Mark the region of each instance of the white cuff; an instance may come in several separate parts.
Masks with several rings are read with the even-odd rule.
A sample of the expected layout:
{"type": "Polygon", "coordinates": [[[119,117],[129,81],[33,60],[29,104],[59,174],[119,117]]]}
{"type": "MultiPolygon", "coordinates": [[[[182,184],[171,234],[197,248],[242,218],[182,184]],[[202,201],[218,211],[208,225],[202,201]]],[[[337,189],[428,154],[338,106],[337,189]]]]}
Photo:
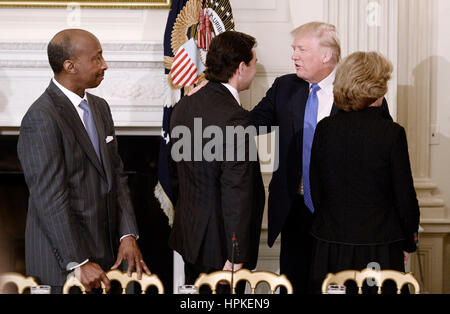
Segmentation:
{"type": "Polygon", "coordinates": [[[126,237],[131,236],[135,237],[136,241],[137,239],[138,241],[139,237],[138,235],[131,234],[127,234],[125,235],[120,238],[120,242],[126,237]]]}
{"type": "Polygon", "coordinates": [[[79,264],[77,264],[74,262],[69,263],[67,266],[67,270],[70,271],[74,270],[74,269],[82,266],[88,262],[89,262],[89,259],[86,259],[86,260],[79,264]]]}

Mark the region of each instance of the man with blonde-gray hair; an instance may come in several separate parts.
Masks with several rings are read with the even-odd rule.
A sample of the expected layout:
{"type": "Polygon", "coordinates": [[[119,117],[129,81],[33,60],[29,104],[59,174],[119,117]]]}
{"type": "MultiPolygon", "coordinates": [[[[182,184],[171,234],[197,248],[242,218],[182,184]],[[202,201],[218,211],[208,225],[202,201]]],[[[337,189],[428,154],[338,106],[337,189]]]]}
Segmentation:
{"type": "MultiPolygon", "coordinates": [[[[268,245],[271,247],[281,232],[280,272],[286,275],[293,285],[295,293],[308,293],[309,274],[313,240],[310,231],[314,209],[311,197],[309,174],[309,166],[313,139],[316,125],[322,119],[337,112],[338,108],[334,105],[333,84],[335,77],[335,69],[341,59],[341,49],[335,25],[319,22],[311,22],[292,30],[293,40],[292,46],[293,52],[292,58],[297,72],[277,78],[261,102],[251,111],[253,123],[257,126],[279,126],[279,168],[274,172],[269,188],[268,213],[268,245]]],[[[385,100],[383,106],[386,118],[390,118],[385,100]]]]}

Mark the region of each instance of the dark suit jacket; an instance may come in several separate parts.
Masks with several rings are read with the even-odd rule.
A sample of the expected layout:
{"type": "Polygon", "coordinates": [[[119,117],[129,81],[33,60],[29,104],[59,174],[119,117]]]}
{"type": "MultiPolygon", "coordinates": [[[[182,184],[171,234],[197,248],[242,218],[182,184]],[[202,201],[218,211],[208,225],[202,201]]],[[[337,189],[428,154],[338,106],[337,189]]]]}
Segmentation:
{"type": "Polygon", "coordinates": [[[18,153],[30,192],[26,231],[26,262],[27,274],[36,277],[42,283],[62,287],[68,273],[65,269],[69,263],[80,263],[87,259],[98,264],[105,270],[109,269],[115,262],[120,236],[127,234],[137,234],[137,228],[127,185],[127,178],[124,174],[122,162],[118,154],[113,122],[108,104],[101,98],[87,93],[87,96],[99,137],[102,162],[99,161],[83,124],[73,105],[58,87],[51,82],[48,88],[31,106],[22,120],[18,145],[18,153]],[[106,144],[106,136],[113,136],[113,140],[106,144]]]}
{"type": "MultiPolygon", "coordinates": [[[[252,119],[255,126],[259,127],[264,126],[268,127],[275,126],[279,127],[279,141],[277,144],[279,167],[273,174],[269,187],[268,212],[268,243],[271,247],[281,231],[292,205],[295,196],[299,188],[302,175],[302,153],[303,125],[306,103],[309,96],[309,83],[297,77],[297,74],[289,74],[276,79],[264,98],[260,102],[251,112],[252,119]]],[[[387,118],[393,120],[390,116],[386,101],[383,101],[383,113],[387,118]]],[[[333,106],[331,116],[337,112],[337,107],[333,106]]]]}
{"type": "Polygon", "coordinates": [[[382,118],[382,108],[369,108],[358,112],[348,112],[340,111],[335,116],[326,118],[317,125],[312,150],[310,169],[311,188],[315,209],[312,232],[317,238],[338,243],[372,245],[389,243],[403,240],[403,250],[410,252],[415,251],[414,233],[418,231],[419,219],[419,208],[412,178],[405,130],[398,124],[382,118]]]}
{"type": "MultiPolygon", "coordinates": [[[[226,127],[251,126],[251,120],[248,111],[242,109],[230,92],[222,84],[210,82],[193,96],[185,97],[175,106],[171,116],[170,128],[172,136],[174,128],[178,126],[186,126],[192,134],[190,142],[194,147],[194,118],[201,118],[201,133],[206,127],[215,126],[222,132],[224,141],[223,148],[224,161],[193,161],[180,161],[175,163],[176,170],[173,174],[172,182],[178,182],[173,190],[176,195],[176,202],[173,228],[169,240],[169,246],[178,252],[190,263],[222,270],[227,259],[232,261],[232,238],[235,233],[239,246],[239,253],[235,258],[235,263],[245,263],[244,267],[251,269],[256,267],[264,202],[264,189],[258,161],[248,161],[248,152],[244,161],[226,161],[226,150],[237,148],[226,141],[226,127]]],[[[255,140],[246,138],[245,146],[248,150],[255,140]]],[[[178,140],[171,137],[172,149],[178,145],[178,140]]],[[[205,146],[211,139],[204,139],[201,143],[202,152],[205,146]]],[[[192,150],[191,157],[195,157],[192,150]]]]}

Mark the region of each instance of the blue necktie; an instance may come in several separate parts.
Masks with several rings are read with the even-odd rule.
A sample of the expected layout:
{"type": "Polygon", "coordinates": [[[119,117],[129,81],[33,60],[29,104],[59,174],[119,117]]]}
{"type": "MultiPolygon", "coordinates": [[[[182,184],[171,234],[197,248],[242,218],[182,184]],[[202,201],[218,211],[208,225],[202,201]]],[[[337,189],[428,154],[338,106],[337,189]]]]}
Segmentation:
{"type": "Polygon", "coordinates": [[[304,121],[303,140],[303,151],[302,168],[303,182],[304,200],[305,204],[309,209],[314,214],[314,208],[311,196],[310,184],[309,171],[310,165],[311,151],[314,135],[315,129],[317,124],[318,102],[317,92],[321,88],[316,84],[312,84],[311,91],[308,99],[306,105],[304,121]]]}
{"type": "Polygon", "coordinates": [[[94,122],[89,106],[86,100],[83,99],[79,105],[79,106],[83,111],[83,119],[85,126],[87,132],[89,136],[96,153],[100,161],[101,161],[101,159],[99,149],[99,144],[98,135],[94,122]]]}

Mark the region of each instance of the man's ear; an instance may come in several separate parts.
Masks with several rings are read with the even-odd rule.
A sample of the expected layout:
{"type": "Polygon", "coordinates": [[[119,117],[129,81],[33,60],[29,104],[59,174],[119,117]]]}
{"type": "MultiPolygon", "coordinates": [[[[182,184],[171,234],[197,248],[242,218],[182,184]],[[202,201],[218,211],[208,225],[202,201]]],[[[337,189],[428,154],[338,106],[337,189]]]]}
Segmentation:
{"type": "Polygon", "coordinates": [[[64,71],[68,73],[76,73],[76,71],[74,63],[72,60],[65,60],[63,64],[64,71]]]}
{"type": "Polygon", "coordinates": [[[333,51],[330,49],[324,49],[323,58],[322,57],[323,64],[329,63],[332,60],[333,56],[333,51]]]}
{"type": "Polygon", "coordinates": [[[245,69],[247,65],[246,64],[243,60],[239,65],[237,72],[238,70],[238,74],[241,74],[245,69]]]}

